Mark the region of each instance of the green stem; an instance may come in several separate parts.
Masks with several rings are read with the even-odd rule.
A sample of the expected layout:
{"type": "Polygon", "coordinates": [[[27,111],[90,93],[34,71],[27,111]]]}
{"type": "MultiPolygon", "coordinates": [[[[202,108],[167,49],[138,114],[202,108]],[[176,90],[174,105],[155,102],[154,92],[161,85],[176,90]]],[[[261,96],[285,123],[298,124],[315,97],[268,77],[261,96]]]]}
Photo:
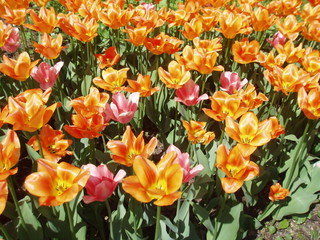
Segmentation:
{"type": "Polygon", "coordinates": [[[94,138],[90,139],[89,138],[90,153],[90,163],[95,164],[95,145],[94,138]]]}
{"type": "Polygon", "coordinates": [[[158,237],[160,237],[159,233],[160,235],[160,221],[161,211],[161,207],[159,206],[157,206],[157,210],[156,221],[156,225],[155,236],[154,240],[159,240],[160,238],[158,237]]]}
{"type": "Polygon", "coordinates": [[[12,178],[10,176],[8,179],[8,184],[9,190],[11,194],[15,207],[16,210],[21,220],[22,225],[24,229],[26,232],[27,233],[28,233],[28,229],[26,225],[25,221],[23,217],[23,215],[19,206],[18,200],[17,198],[13,184],[12,178]]]}
{"type": "Polygon", "coordinates": [[[110,239],[113,240],[114,238],[114,236],[112,224],[112,214],[110,206],[108,200],[105,201],[108,214],[109,226],[110,235],[110,239]]]}
{"type": "Polygon", "coordinates": [[[173,140],[173,144],[175,144],[176,136],[177,121],[178,112],[177,107],[178,109],[178,102],[176,101],[175,105],[176,103],[175,110],[174,125],[174,131],[173,140]]]}
{"type": "Polygon", "coordinates": [[[41,158],[44,158],[43,151],[41,143],[39,133],[37,129],[36,133],[36,137],[39,149],[39,151],[41,158]]]}
{"type": "Polygon", "coordinates": [[[4,239],[8,240],[12,239],[11,238],[8,233],[7,231],[1,223],[0,224],[0,230],[3,234],[4,235],[4,239]]]}
{"type": "Polygon", "coordinates": [[[29,54],[28,50],[27,41],[24,28],[21,24],[20,27],[19,25],[20,29],[23,41],[24,48],[25,52],[26,50],[29,54]]]}
{"type": "Polygon", "coordinates": [[[73,213],[72,215],[70,205],[69,203],[65,203],[65,206],[64,204],[67,214],[67,216],[70,230],[71,238],[72,240],[76,240],[74,227],[73,222],[73,213]]]}

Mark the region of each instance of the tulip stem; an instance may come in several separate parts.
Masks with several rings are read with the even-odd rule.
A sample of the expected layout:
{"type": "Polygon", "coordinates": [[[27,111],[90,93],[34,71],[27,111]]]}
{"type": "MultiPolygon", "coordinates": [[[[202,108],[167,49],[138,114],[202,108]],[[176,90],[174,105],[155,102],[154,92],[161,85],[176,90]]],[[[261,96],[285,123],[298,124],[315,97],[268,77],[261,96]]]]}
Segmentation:
{"type": "Polygon", "coordinates": [[[67,214],[67,216],[70,230],[71,238],[72,240],[76,240],[74,228],[73,221],[73,214],[71,213],[71,209],[69,203],[65,203],[65,206],[64,204],[67,214]]]}
{"type": "Polygon", "coordinates": [[[114,238],[113,230],[112,221],[112,214],[110,206],[108,200],[105,201],[105,202],[108,214],[109,226],[110,235],[110,239],[113,240],[114,238]]]}
{"type": "Polygon", "coordinates": [[[156,221],[156,225],[155,236],[154,240],[159,240],[160,238],[159,234],[160,232],[160,221],[161,211],[161,207],[159,206],[157,206],[157,210],[156,221]]]}
{"type": "Polygon", "coordinates": [[[15,207],[16,210],[21,220],[22,225],[24,229],[26,232],[27,233],[28,233],[28,229],[27,227],[24,219],[20,208],[18,202],[18,201],[13,184],[12,178],[10,176],[8,179],[8,184],[9,190],[11,194],[15,207]]]}
{"type": "Polygon", "coordinates": [[[28,49],[26,37],[24,27],[21,25],[20,24],[20,28],[22,35],[21,33],[22,36],[24,48],[24,50],[28,52],[28,49]]]}
{"type": "Polygon", "coordinates": [[[41,158],[44,158],[43,151],[41,143],[39,133],[37,129],[36,131],[36,137],[39,149],[39,151],[41,158]]]}

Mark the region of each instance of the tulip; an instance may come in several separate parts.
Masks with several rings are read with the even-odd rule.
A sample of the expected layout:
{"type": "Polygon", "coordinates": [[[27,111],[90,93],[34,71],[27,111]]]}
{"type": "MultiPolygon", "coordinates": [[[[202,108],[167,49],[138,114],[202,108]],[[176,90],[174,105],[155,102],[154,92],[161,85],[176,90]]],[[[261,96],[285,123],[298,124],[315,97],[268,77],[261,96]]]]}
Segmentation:
{"type": "Polygon", "coordinates": [[[139,97],[140,94],[136,92],[129,95],[128,101],[125,96],[125,95],[119,92],[117,92],[113,94],[112,99],[112,103],[108,104],[107,102],[105,111],[107,118],[117,121],[124,124],[129,123],[134,116],[135,113],[138,107],[139,97]]]}
{"type": "Polygon", "coordinates": [[[95,54],[96,58],[100,61],[99,68],[103,69],[103,68],[107,67],[111,67],[117,63],[120,59],[120,56],[117,51],[115,47],[113,46],[111,47],[106,49],[104,54],[95,54]]]}
{"type": "Polygon", "coordinates": [[[6,40],[3,46],[2,47],[3,50],[9,53],[14,53],[19,48],[20,44],[20,36],[19,29],[17,28],[13,28],[9,36],[6,40]]]}
{"type": "Polygon", "coordinates": [[[50,7],[50,9],[46,9],[45,7],[41,7],[37,16],[36,12],[32,9],[30,9],[30,16],[33,23],[34,24],[24,24],[24,26],[35,31],[45,33],[51,33],[57,25],[58,23],[58,19],[57,19],[55,11],[53,7],[50,7]]]}
{"type": "Polygon", "coordinates": [[[166,35],[162,32],[154,38],[146,38],[144,42],[145,47],[155,55],[159,55],[165,53],[169,54],[173,54],[180,50],[179,46],[183,43],[183,41],[177,38],[166,35]]]}
{"type": "Polygon", "coordinates": [[[112,152],[112,159],[116,162],[124,165],[129,167],[133,165],[134,160],[137,156],[141,156],[147,158],[151,156],[156,147],[158,142],[154,136],[146,145],[143,136],[143,131],[136,137],[132,131],[130,126],[127,126],[123,136],[122,140],[110,140],[107,144],[108,149],[112,152]]]}
{"type": "Polygon", "coordinates": [[[4,180],[5,181],[0,181],[0,215],[2,214],[6,206],[6,204],[8,196],[8,186],[6,181],[4,180]]]}
{"type": "Polygon", "coordinates": [[[90,171],[90,175],[89,179],[86,184],[85,188],[88,195],[83,196],[83,201],[87,204],[97,201],[103,202],[104,201],[111,196],[117,186],[118,182],[122,180],[126,176],[126,172],[122,169],[114,176],[112,172],[108,169],[106,165],[102,165],[102,164],[97,167],[92,164],[88,164],[83,166],[82,165],[82,169],[88,170],[90,171]]]}
{"type": "Polygon", "coordinates": [[[24,184],[25,187],[28,192],[33,195],[39,197],[39,206],[58,206],[66,202],[72,201],[85,186],[90,176],[90,171],[78,168],[70,164],[65,162],[58,163],[48,160],[44,159],[40,159],[37,161],[38,165],[38,171],[30,174],[26,178],[24,184]]]}
{"type": "Polygon", "coordinates": [[[199,89],[200,89],[199,85],[195,84],[195,83],[191,78],[187,83],[180,88],[176,90],[176,93],[177,97],[175,97],[175,101],[180,102],[188,106],[192,106],[197,104],[201,101],[203,100],[207,100],[209,98],[207,94],[202,94],[204,95],[199,96],[199,89]]]}
{"type": "Polygon", "coordinates": [[[105,70],[102,71],[102,78],[100,77],[96,77],[93,79],[93,83],[99,87],[106,90],[113,92],[121,91],[123,89],[122,85],[126,82],[127,78],[127,73],[129,70],[129,68],[123,68],[119,70],[116,70],[111,67],[110,67],[105,70]]]}
{"type": "Polygon", "coordinates": [[[301,109],[304,113],[307,118],[310,119],[316,120],[320,118],[320,87],[315,88],[310,90],[308,94],[305,89],[302,86],[298,92],[298,104],[301,109]]]}
{"type": "Polygon", "coordinates": [[[198,144],[196,143],[206,144],[210,143],[215,137],[215,133],[213,132],[208,132],[204,129],[206,124],[206,122],[199,122],[191,120],[190,123],[184,120],[182,120],[183,125],[184,127],[187,131],[188,136],[188,140],[191,141],[192,144],[198,144]]]}
{"type": "Polygon", "coordinates": [[[144,75],[140,74],[139,73],[137,80],[138,81],[131,80],[127,80],[128,83],[131,88],[124,88],[125,91],[132,92],[139,92],[141,97],[146,97],[150,96],[156,92],[160,90],[160,88],[159,87],[151,88],[151,80],[149,75],[142,76],[144,75]]]}
{"type": "Polygon", "coordinates": [[[155,200],[154,204],[158,206],[168,206],[173,204],[177,199],[181,198],[181,192],[178,191],[181,187],[183,176],[183,172],[181,166],[177,162],[177,154],[174,152],[169,152],[163,157],[157,165],[156,165],[151,161],[143,157],[139,156],[134,160],[133,165],[133,169],[136,175],[127,177],[122,181],[122,186],[125,192],[129,193],[132,196],[138,201],[145,203],[155,200]]]}
{"type": "Polygon", "coordinates": [[[280,54],[278,55],[282,54],[286,56],[286,62],[289,63],[295,63],[299,61],[304,55],[305,57],[305,50],[302,45],[302,43],[299,44],[299,46],[295,47],[293,42],[290,40],[283,45],[279,44],[276,45],[277,52],[280,54]]]}
{"type": "Polygon", "coordinates": [[[126,26],[129,22],[134,13],[135,12],[128,9],[122,9],[120,5],[113,3],[108,3],[107,8],[102,9],[98,14],[99,20],[104,24],[109,27],[113,29],[118,29],[121,27],[126,26]]]}
{"type": "Polygon", "coordinates": [[[33,62],[32,63],[29,55],[27,52],[23,52],[18,56],[17,60],[12,59],[7,57],[8,56],[3,55],[3,61],[0,65],[0,72],[1,72],[12,78],[20,81],[24,81],[28,78],[29,78],[31,72],[33,68],[40,60],[40,59],[37,60],[33,62]]]}
{"type": "Polygon", "coordinates": [[[125,40],[130,42],[136,46],[142,46],[147,36],[153,29],[146,26],[142,26],[134,28],[130,26],[126,26],[128,27],[124,30],[123,31],[128,34],[129,38],[130,39],[125,39],[125,40]]]}
{"type": "Polygon", "coordinates": [[[13,125],[13,130],[20,130],[32,132],[37,130],[44,126],[48,122],[52,116],[56,108],[60,106],[60,103],[55,103],[48,107],[45,106],[52,91],[52,89],[50,88],[44,92],[40,89],[29,89],[15,97],[9,97],[7,106],[8,114],[4,120],[4,122],[13,125]]]}
{"type": "Polygon", "coordinates": [[[52,87],[55,83],[58,77],[58,75],[64,63],[61,61],[57,63],[52,67],[48,63],[44,62],[40,63],[38,67],[37,66],[32,69],[31,76],[40,84],[40,88],[44,90],[45,90],[52,87]]]}
{"type": "Polygon", "coordinates": [[[64,46],[62,46],[62,43],[63,39],[61,34],[58,34],[56,38],[55,39],[51,38],[51,36],[46,33],[44,33],[42,37],[41,44],[39,44],[35,42],[33,42],[34,47],[36,48],[35,51],[43,55],[45,58],[50,59],[56,59],[60,54],[63,48],[67,48],[64,46]]]}
{"type": "Polygon", "coordinates": [[[177,62],[172,60],[169,64],[168,69],[169,72],[166,71],[161,67],[158,68],[158,73],[161,81],[169,88],[173,88],[177,89],[180,88],[191,79],[191,74],[190,72],[186,70],[185,66],[181,65],[177,62]]]}
{"type": "Polygon", "coordinates": [[[251,22],[254,30],[257,31],[264,31],[268,29],[269,29],[269,27],[273,25],[275,18],[275,16],[273,15],[269,15],[269,11],[267,9],[260,7],[259,7],[253,11],[252,12],[251,14],[252,20],[251,22]]]}
{"type": "MultiPolygon", "coordinates": [[[[67,155],[72,155],[72,151],[67,151],[67,148],[72,144],[72,140],[63,139],[64,135],[62,131],[58,130],[54,130],[50,125],[47,124],[41,128],[39,136],[41,146],[44,158],[57,162],[63,157],[67,155]]],[[[32,146],[37,152],[39,149],[38,141],[36,137],[37,136],[34,136],[29,139],[28,144],[28,145],[32,146]]]]}
{"type": "Polygon", "coordinates": [[[6,41],[9,37],[10,36],[13,29],[11,25],[9,24],[5,24],[1,19],[0,21],[0,47],[2,47],[6,42],[6,41]]]}
{"type": "Polygon", "coordinates": [[[288,189],[282,187],[280,183],[276,183],[270,187],[269,195],[269,199],[274,202],[275,201],[277,201],[285,199],[290,193],[288,189]]]}
{"type": "Polygon", "coordinates": [[[232,94],[241,89],[244,85],[248,83],[248,80],[246,79],[245,78],[242,82],[241,80],[238,74],[239,73],[232,72],[226,71],[228,72],[223,72],[220,77],[220,81],[222,86],[220,87],[221,89],[222,90],[230,94],[232,94]]]}
{"type": "Polygon", "coordinates": [[[284,45],[286,41],[286,37],[280,32],[278,31],[273,37],[273,39],[267,39],[268,42],[275,48],[278,44],[283,45],[284,45]]]}
{"type": "Polygon", "coordinates": [[[277,19],[276,24],[276,25],[278,29],[284,36],[292,41],[294,41],[299,35],[300,31],[302,31],[304,23],[302,22],[298,23],[296,16],[291,14],[286,17],[283,22],[279,19],[277,19]]]}
{"type": "Polygon", "coordinates": [[[5,11],[2,15],[1,13],[1,18],[3,18],[8,24],[21,25],[24,23],[26,15],[27,15],[27,8],[13,8],[5,6],[4,7],[5,11]]]}
{"type": "Polygon", "coordinates": [[[167,150],[166,153],[173,151],[177,153],[178,161],[183,171],[183,183],[187,183],[188,182],[197,175],[204,169],[203,165],[199,164],[193,168],[191,170],[190,165],[190,158],[188,153],[181,153],[180,149],[173,145],[170,145],[167,150]]]}
{"type": "Polygon", "coordinates": [[[252,112],[247,112],[240,118],[239,123],[234,122],[234,120],[229,116],[227,116],[226,121],[226,125],[225,130],[228,135],[233,139],[239,143],[238,146],[239,150],[243,156],[249,156],[255,151],[258,146],[261,146],[267,143],[271,140],[274,133],[272,132],[277,129],[272,128],[272,122],[270,119],[266,121],[259,122],[257,116],[252,112]]]}
{"type": "Polygon", "coordinates": [[[16,133],[12,130],[8,130],[5,137],[0,143],[0,181],[4,181],[8,176],[13,175],[17,173],[18,168],[12,168],[18,163],[20,156],[20,142],[18,137],[16,133]]]}
{"type": "Polygon", "coordinates": [[[230,152],[223,144],[218,146],[217,155],[216,166],[225,173],[228,177],[221,178],[221,182],[223,190],[227,193],[232,193],[236,192],[240,188],[241,188],[245,181],[250,180],[256,176],[258,176],[260,171],[258,165],[250,160],[248,156],[242,156],[237,144],[230,152]]]}
{"type": "Polygon", "coordinates": [[[184,23],[184,31],[181,31],[185,38],[189,40],[193,40],[194,38],[199,37],[199,36],[203,31],[202,24],[202,20],[198,18],[194,18],[189,22],[184,23]]]}
{"type": "Polygon", "coordinates": [[[253,62],[257,62],[258,57],[260,52],[260,45],[258,41],[254,40],[249,42],[250,41],[246,38],[245,38],[240,41],[235,41],[235,42],[232,46],[232,53],[234,57],[234,61],[241,64],[247,64],[253,62]]]}

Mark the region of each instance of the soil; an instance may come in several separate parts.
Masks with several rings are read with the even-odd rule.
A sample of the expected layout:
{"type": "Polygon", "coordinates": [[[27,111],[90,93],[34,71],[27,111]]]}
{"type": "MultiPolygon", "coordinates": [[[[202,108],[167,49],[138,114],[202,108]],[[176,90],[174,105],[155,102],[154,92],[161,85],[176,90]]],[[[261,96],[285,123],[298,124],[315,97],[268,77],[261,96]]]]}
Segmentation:
{"type": "Polygon", "coordinates": [[[316,240],[320,240],[320,203],[314,205],[311,211],[307,214],[289,218],[290,219],[285,219],[280,222],[275,222],[269,221],[265,223],[262,229],[258,230],[256,240],[316,240]]]}

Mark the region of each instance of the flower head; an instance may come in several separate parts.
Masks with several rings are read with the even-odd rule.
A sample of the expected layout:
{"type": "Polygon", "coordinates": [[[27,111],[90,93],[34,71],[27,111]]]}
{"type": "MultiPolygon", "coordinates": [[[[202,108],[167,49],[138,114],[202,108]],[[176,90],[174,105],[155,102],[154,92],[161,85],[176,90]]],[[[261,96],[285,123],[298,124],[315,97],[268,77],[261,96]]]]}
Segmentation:
{"type": "Polygon", "coordinates": [[[127,80],[128,83],[131,88],[128,87],[123,89],[126,91],[131,92],[139,92],[141,97],[146,97],[150,96],[156,92],[160,90],[160,88],[159,87],[151,88],[151,80],[149,75],[145,75],[139,74],[137,80],[138,81],[131,80],[127,80]]]}
{"type": "MultiPolygon", "coordinates": [[[[72,152],[67,150],[68,147],[72,144],[72,140],[63,139],[64,135],[62,131],[58,130],[54,130],[50,125],[47,124],[41,128],[39,136],[40,140],[41,147],[43,152],[44,158],[50,160],[57,162],[63,157],[66,155],[72,155],[72,152]]],[[[28,144],[28,145],[32,146],[38,152],[39,148],[38,142],[36,136],[34,136],[29,139],[28,144]]]]}
{"type": "Polygon", "coordinates": [[[18,56],[17,60],[6,57],[8,56],[3,55],[3,61],[0,65],[0,72],[1,72],[12,78],[20,81],[24,81],[29,78],[31,72],[34,66],[36,66],[40,59],[37,60],[33,62],[32,63],[29,55],[27,52],[23,52],[18,56]]]}
{"type": "Polygon", "coordinates": [[[65,162],[57,163],[50,160],[42,159],[38,159],[38,171],[31,174],[27,176],[25,180],[24,185],[27,191],[31,194],[39,197],[39,205],[50,206],[57,206],[63,204],[63,203],[72,201],[85,186],[90,176],[90,171],[78,168],[70,164],[65,162]]]}
{"type": "Polygon", "coordinates": [[[269,195],[269,199],[274,202],[275,201],[277,201],[285,199],[290,193],[288,189],[282,187],[280,183],[276,183],[270,187],[269,195]]]}
{"type": "Polygon", "coordinates": [[[304,88],[300,88],[299,92],[298,93],[298,104],[301,109],[304,113],[307,118],[315,120],[320,118],[320,87],[319,87],[311,89],[308,94],[304,88]]]}
{"type": "Polygon", "coordinates": [[[183,172],[181,166],[177,162],[177,154],[174,152],[169,152],[163,157],[157,165],[156,165],[151,161],[143,157],[138,156],[133,163],[133,167],[135,174],[134,176],[130,176],[123,179],[122,184],[124,191],[130,194],[138,201],[145,203],[155,200],[154,204],[158,206],[165,206],[172,205],[175,201],[181,197],[181,192],[178,191],[182,183],[183,177],[183,172]]]}
{"type": "Polygon", "coordinates": [[[188,140],[192,142],[194,144],[200,143],[203,144],[207,144],[211,142],[215,137],[215,133],[213,132],[208,131],[208,133],[205,129],[206,122],[201,122],[190,120],[192,121],[188,122],[184,120],[182,120],[183,125],[187,132],[188,136],[188,140]]]}
{"type": "Polygon", "coordinates": [[[101,77],[97,77],[93,79],[94,84],[103,89],[113,92],[121,91],[123,89],[122,85],[126,82],[127,78],[127,73],[129,70],[129,68],[123,68],[119,70],[116,70],[111,67],[110,67],[105,70],[102,71],[102,79],[101,77]]]}
{"type": "Polygon", "coordinates": [[[35,46],[35,51],[43,55],[45,58],[50,59],[56,59],[60,54],[63,48],[67,48],[63,46],[62,47],[62,43],[63,39],[61,34],[58,34],[56,38],[54,40],[49,34],[45,33],[44,33],[42,37],[41,44],[39,44],[35,42],[33,42],[34,48],[35,46]]]}
{"type": "Polygon", "coordinates": [[[36,66],[32,69],[31,76],[40,84],[40,88],[44,90],[45,90],[52,87],[55,83],[58,77],[58,75],[60,71],[63,66],[64,62],[61,61],[52,66],[51,67],[48,63],[44,62],[40,63],[38,67],[36,66]]]}
{"type": "Polygon", "coordinates": [[[280,32],[278,31],[273,37],[273,39],[267,39],[268,42],[275,48],[278,44],[283,45],[284,45],[286,41],[286,37],[280,32]]]}
{"type": "Polygon", "coordinates": [[[134,116],[135,113],[138,107],[139,98],[140,94],[137,92],[130,94],[128,99],[126,99],[125,95],[119,92],[115,92],[112,97],[112,101],[110,104],[106,103],[106,110],[105,108],[106,117],[115,121],[117,121],[124,124],[129,123],[134,116]]]}
{"type": "Polygon", "coordinates": [[[106,67],[111,67],[117,63],[120,59],[120,56],[117,51],[115,47],[113,46],[111,47],[106,49],[104,54],[95,54],[96,58],[100,61],[99,68],[103,69],[106,67]]]}
{"type": "Polygon", "coordinates": [[[88,195],[83,196],[83,201],[87,204],[96,201],[100,201],[100,202],[104,201],[111,196],[117,186],[118,182],[122,180],[125,177],[126,173],[123,169],[119,170],[115,177],[112,172],[107,168],[107,166],[102,164],[98,166],[92,164],[82,165],[82,169],[89,170],[90,172],[90,176],[85,186],[88,195]]]}
{"type": "Polygon", "coordinates": [[[250,160],[249,156],[243,156],[240,151],[237,145],[229,151],[223,144],[218,146],[217,155],[216,166],[225,173],[227,177],[221,179],[222,187],[226,193],[234,193],[243,185],[244,181],[250,180],[256,176],[258,176],[260,171],[258,165],[250,160]]]}
{"type": "Polygon", "coordinates": [[[199,96],[199,89],[200,89],[199,85],[195,84],[195,83],[191,78],[187,83],[180,88],[178,89],[176,89],[176,93],[177,97],[175,97],[175,101],[180,102],[188,106],[192,106],[197,104],[201,101],[203,100],[207,100],[209,98],[207,94],[202,94],[204,95],[199,96]]]}
{"type": "Polygon", "coordinates": [[[19,29],[15,27],[16,28],[13,28],[9,36],[6,40],[4,44],[1,48],[5,51],[9,53],[13,53],[19,48],[20,44],[20,34],[19,29]]]}
{"type": "Polygon", "coordinates": [[[50,7],[50,9],[44,8],[46,7],[41,7],[37,16],[36,12],[32,9],[30,9],[29,13],[33,24],[24,24],[24,26],[30,29],[37,31],[37,32],[48,33],[48,34],[52,32],[58,23],[58,19],[57,19],[55,11],[53,7],[50,7]]]}
{"type": "Polygon", "coordinates": [[[241,89],[244,85],[248,83],[248,80],[246,79],[245,78],[242,82],[241,80],[238,74],[239,73],[226,71],[227,72],[223,72],[220,77],[221,89],[222,90],[230,94],[232,94],[241,89]]]}
{"type": "Polygon", "coordinates": [[[150,157],[157,145],[157,140],[154,136],[146,145],[143,136],[143,131],[136,137],[132,131],[130,126],[127,126],[123,136],[122,140],[110,140],[107,144],[108,149],[112,152],[112,158],[114,161],[127,166],[132,166],[134,160],[137,156],[141,156],[146,158],[150,157]]]}
{"type": "Polygon", "coordinates": [[[197,175],[204,169],[203,165],[199,164],[196,166],[192,168],[190,168],[190,157],[188,153],[181,153],[180,149],[173,145],[171,145],[167,148],[166,153],[173,151],[177,153],[178,161],[183,171],[183,183],[187,183],[188,182],[197,175]]]}

